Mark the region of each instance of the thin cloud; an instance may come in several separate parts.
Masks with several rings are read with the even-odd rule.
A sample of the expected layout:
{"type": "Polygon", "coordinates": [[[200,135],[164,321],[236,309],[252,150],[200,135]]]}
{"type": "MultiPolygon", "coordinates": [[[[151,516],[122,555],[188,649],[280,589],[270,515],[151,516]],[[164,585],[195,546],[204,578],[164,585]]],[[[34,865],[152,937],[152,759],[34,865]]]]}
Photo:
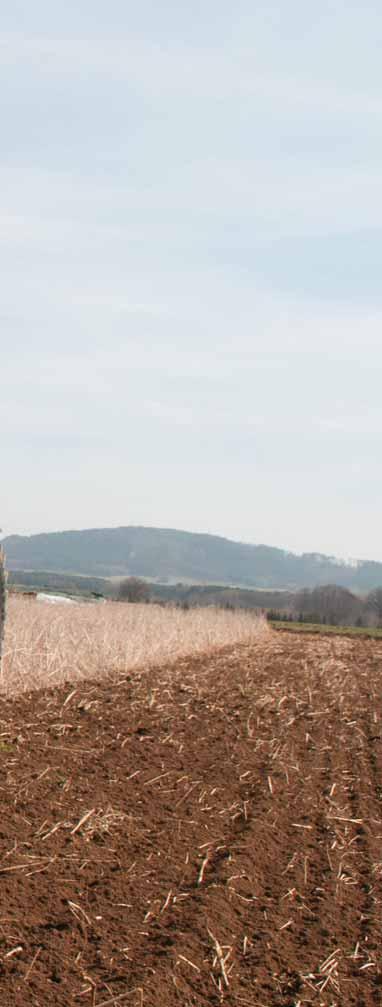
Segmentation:
{"type": "Polygon", "coordinates": [[[2,341],[2,477],[10,497],[2,505],[2,523],[9,530],[135,522],[211,530],[243,539],[339,553],[377,556],[381,478],[375,462],[381,433],[380,388],[382,303],[380,285],[380,237],[382,229],[381,141],[377,129],[380,85],[379,12],[342,1],[313,18],[301,0],[286,5],[242,3],[239,13],[225,0],[204,5],[202,18],[183,5],[92,1],[58,6],[40,0],[5,11],[0,64],[2,119],[0,179],[0,245],[2,341]]]}

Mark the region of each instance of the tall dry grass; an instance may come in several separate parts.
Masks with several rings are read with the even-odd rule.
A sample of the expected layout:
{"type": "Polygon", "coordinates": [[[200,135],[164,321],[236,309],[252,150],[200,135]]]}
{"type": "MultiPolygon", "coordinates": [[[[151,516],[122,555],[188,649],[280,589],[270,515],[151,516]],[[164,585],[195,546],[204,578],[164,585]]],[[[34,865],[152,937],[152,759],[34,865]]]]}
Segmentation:
{"type": "Polygon", "coordinates": [[[33,689],[54,685],[67,680],[74,681],[89,678],[106,677],[153,665],[161,664],[191,654],[211,653],[227,645],[252,642],[268,630],[265,621],[252,613],[240,611],[228,611],[211,608],[184,610],[148,605],[114,603],[64,606],[51,606],[33,599],[10,597],[0,681],[0,693],[10,696],[33,689]]]}

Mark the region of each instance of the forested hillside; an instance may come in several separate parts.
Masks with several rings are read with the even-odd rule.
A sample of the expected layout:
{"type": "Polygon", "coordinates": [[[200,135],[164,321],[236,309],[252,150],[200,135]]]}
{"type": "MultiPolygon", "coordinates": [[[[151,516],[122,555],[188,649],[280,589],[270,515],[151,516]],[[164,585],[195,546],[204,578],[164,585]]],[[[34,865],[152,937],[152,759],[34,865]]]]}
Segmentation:
{"type": "Polygon", "coordinates": [[[218,536],[166,529],[161,529],[130,526],[110,529],[95,529],[80,531],[68,531],[27,536],[10,536],[3,541],[10,570],[40,570],[65,573],[76,573],[94,577],[127,576],[139,576],[170,583],[177,581],[237,585],[245,587],[291,589],[328,584],[338,584],[356,591],[366,591],[382,583],[382,564],[370,561],[348,564],[317,553],[298,555],[271,546],[239,543],[218,536]]]}

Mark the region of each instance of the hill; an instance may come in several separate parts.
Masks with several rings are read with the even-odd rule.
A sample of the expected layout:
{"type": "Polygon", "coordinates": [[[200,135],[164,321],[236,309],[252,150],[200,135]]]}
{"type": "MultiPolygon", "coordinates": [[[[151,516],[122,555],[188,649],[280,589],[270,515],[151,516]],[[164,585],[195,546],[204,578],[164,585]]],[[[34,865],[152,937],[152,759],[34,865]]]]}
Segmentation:
{"type": "Polygon", "coordinates": [[[119,528],[56,532],[27,536],[10,536],[4,540],[8,566],[12,570],[46,571],[101,577],[139,576],[165,583],[180,581],[237,585],[248,587],[295,590],[299,588],[320,585],[337,584],[362,593],[382,584],[382,563],[365,561],[349,564],[331,557],[315,553],[296,554],[271,546],[240,543],[218,536],[167,529],[129,526],[119,528]]]}

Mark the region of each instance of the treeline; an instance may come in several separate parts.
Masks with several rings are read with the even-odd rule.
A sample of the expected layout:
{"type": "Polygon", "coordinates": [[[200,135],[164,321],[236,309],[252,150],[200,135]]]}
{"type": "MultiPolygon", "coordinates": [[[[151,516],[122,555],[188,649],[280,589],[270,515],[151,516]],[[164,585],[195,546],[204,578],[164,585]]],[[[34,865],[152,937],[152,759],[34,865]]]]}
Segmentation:
{"type": "Polygon", "coordinates": [[[368,595],[361,597],[340,586],[328,585],[310,589],[304,589],[294,594],[291,604],[268,609],[267,614],[268,619],[284,621],[286,620],[336,626],[382,627],[382,587],[373,589],[368,595]]]}
{"type": "Polygon", "coordinates": [[[293,603],[293,593],[274,590],[270,591],[242,588],[229,587],[220,585],[190,585],[180,583],[172,585],[150,584],[151,599],[180,605],[184,607],[205,606],[212,605],[228,609],[233,608],[260,610],[271,608],[278,609],[285,609],[293,603]]]}
{"type": "Polygon", "coordinates": [[[294,592],[277,590],[270,591],[229,587],[220,585],[158,584],[135,577],[129,577],[116,581],[109,579],[39,571],[9,571],[9,586],[14,588],[68,594],[85,598],[101,597],[132,602],[150,602],[164,604],[178,605],[185,609],[197,606],[216,606],[228,609],[248,609],[266,612],[268,618],[274,620],[287,620],[328,625],[369,627],[382,626],[382,587],[377,587],[364,596],[357,595],[342,586],[328,585],[294,592]]]}
{"type": "Polygon", "coordinates": [[[160,585],[151,585],[137,578],[128,578],[121,581],[118,592],[120,599],[130,601],[147,601],[179,605],[184,608],[198,606],[215,605],[229,609],[243,608],[264,611],[270,620],[286,620],[337,626],[377,627],[382,625],[382,587],[373,589],[368,595],[361,597],[340,586],[332,585],[322,586],[293,593],[260,591],[214,586],[196,586],[175,585],[171,587],[160,585]]]}
{"type": "Polygon", "coordinates": [[[111,596],[113,589],[113,585],[111,581],[101,578],[55,573],[48,571],[17,571],[9,570],[8,577],[8,583],[11,589],[26,589],[30,591],[58,593],[82,597],[90,597],[94,595],[111,596]]]}
{"type": "Polygon", "coordinates": [[[134,577],[113,580],[99,577],[89,577],[73,574],[54,573],[50,571],[9,570],[9,584],[15,588],[60,593],[90,597],[101,594],[106,598],[118,598],[122,600],[147,600],[180,605],[186,607],[215,605],[228,608],[264,609],[271,608],[283,608],[292,602],[293,593],[274,590],[268,591],[240,588],[235,588],[219,585],[161,584],[134,577]]]}

